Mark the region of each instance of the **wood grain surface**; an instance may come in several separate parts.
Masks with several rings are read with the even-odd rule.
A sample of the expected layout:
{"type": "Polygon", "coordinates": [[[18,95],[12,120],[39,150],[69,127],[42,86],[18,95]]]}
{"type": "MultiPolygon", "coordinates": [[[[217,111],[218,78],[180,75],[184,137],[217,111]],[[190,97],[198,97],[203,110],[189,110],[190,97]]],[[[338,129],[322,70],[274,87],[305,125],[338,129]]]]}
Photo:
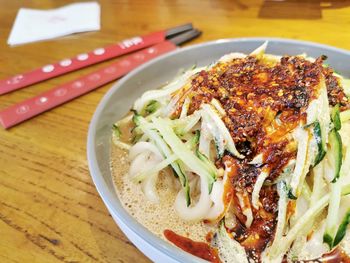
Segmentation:
{"type": "MultiPolygon", "coordinates": [[[[0,128],[0,262],[149,262],[147,258],[132,245],[115,224],[96,191],[89,174],[86,157],[86,139],[89,122],[98,103],[102,97],[111,86],[110,84],[75,100],[6,131],[0,128]]],[[[350,1],[265,1],[247,0],[208,1],[168,0],[150,1],[132,0],[100,1],[102,13],[102,29],[98,32],[82,33],[53,40],[13,47],[9,47],[6,42],[17,12],[20,7],[48,9],[73,2],[60,0],[29,0],[25,1],[11,0],[0,0],[0,79],[19,73],[68,57],[133,36],[173,26],[191,21],[197,27],[203,30],[203,35],[190,44],[222,38],[258,36],[269,36],[308,40],[327,44],[350,50],[350,1]]],[[[22,100],[38,94],[55,86],[94,70],[102,64],[51,80],[0,97],[0,110],[22,100]]]]}

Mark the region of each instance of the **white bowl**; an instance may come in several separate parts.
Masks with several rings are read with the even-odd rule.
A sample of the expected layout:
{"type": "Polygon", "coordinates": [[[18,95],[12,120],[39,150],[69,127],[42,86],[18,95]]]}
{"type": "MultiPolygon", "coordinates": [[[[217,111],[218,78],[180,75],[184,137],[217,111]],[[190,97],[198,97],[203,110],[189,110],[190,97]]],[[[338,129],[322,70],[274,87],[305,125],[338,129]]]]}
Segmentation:
{"type": "Polygon", "coordinates": [[[220,40],[182,48],[153,60],[141,66],[116,83],[106,94],[98,106],[89,126],[87,151],[89,167],[92,178],[101,197],[116,222],[128,238],[148,257],[155,262],[206,262],[185,252],[157,237],[140,224],[130,215],[126,212],[116,194],[113,185],[110,168],[110,157],[112,124],[126,114],[136,99],[146,90],[153,89],[170,80],[177,74],[180,69],[188,69],[193,65],[204,66],[216,60],[226,53],[237,52],[249,53],[267,40],[269,41],[267,53],[282,55],[294,55],[305,53],[313,57],[328,55],[327,63],[343,75],[348,75],[350,62],[350,52],[324,45],[309,42],[272,38],[244,38],[242,39],[234,39],[220,40]]]}

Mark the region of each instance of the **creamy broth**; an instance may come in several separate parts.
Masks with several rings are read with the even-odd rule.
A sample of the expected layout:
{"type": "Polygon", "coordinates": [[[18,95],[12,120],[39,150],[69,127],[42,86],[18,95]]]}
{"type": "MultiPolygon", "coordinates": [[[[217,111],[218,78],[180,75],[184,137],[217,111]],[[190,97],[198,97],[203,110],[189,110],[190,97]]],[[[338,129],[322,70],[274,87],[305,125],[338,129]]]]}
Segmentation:
{"type": "Polygon", "coordinates": [[[163,233],[164,230],[169,229],[180,235],[185,236],[197,241],[205,241],[205,237],[209,231],[213,231],[215,227],[202,223],[204,222],[191,222],[185,221],[178,216],[173,206],[178,189],[173,187],[168,187],[171,183],[175,184],[177,182],[171,179],[171,177],[164,174],[160,174],[157,186],[158,193],[160,198],[160,202],[155,204],[151,202],[146,198],[141,189],[141,185],[133,183],[128,177],[129,163],[127,151],[123,150],[112,144],[111,157],[111,168],[117,194],[127,212],[135,218],[140,223],[153,233],[165,240],[163,233]]]}
{"type": "MultiPolygon", "coordinates": [[[[209,232],[215,232],[216,226],[209,225],[202,222],[189,222],[182,219],[178,216],[173,206],[176,195],[179,190],[177,179],[172,176],[167,175],[162,172],[159,177],[157,188],[160,199],[160,203],[153,203],[147,199],[141,189],[141,185],[133,183],[128,176],[129,165],[128,152],[115,145],[112,142],[111,157],[111,167],[112,175],[116,192],[123,206],[130,215],[149,230],[164,240],[168,241],[164,235],[164,230],[169,229],[182,236],[188,237],[196,241],[206,241],[206,237],[209,232]]],[[[348,230],[343,242],[340,243],[340,247],[348,256],[350,253],[350,235],[348,230]]],[[[347,123],[343,125],[341,132],[344,141],[350,140],[350,124],[347,123]]],[[[337,262],[338,258],[330,258],[327,253],[324,260],[321,257],[314,262],[337,262]]],[[[313,257],[304,250],[298,252],[301,258],[312,261],[313,257]]],[[[350,197],[345,197],[343,202],[350,202],[350,197]]],[[[122,131],[130,136],[129,129],[122,131]]],[[[342,262],[349,262],[349,258],[347,260],[342,262]]],[[[291,261],[290,256],[287,261],[291,261]]]]}

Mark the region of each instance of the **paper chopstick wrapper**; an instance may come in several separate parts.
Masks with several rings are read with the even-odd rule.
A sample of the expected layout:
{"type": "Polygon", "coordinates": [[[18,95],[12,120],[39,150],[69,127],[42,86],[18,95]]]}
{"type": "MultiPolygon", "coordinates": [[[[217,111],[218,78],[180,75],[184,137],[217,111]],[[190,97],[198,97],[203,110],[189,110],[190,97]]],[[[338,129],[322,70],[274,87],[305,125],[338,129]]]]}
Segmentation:
{"type": "Polygon", "coordinates": [[[98,2],[84,2],[80,3],[74,3],[56,9],[44,10],[21,8],[18,12],[8,40],[8,45],[15,45],[51,39],[76,33],[90,31],[95,31],[100,29],[100,6],[98,2]]]}

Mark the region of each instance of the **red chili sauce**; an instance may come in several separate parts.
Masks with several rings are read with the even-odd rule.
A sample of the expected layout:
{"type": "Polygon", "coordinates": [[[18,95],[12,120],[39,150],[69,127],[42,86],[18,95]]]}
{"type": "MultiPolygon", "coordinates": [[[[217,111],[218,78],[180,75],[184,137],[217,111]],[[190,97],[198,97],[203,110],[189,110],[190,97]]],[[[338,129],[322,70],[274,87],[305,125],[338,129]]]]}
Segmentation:
{"type": "Polygon", "coordinates": [[[333,263],[350,263],[350,258],[341,248],[337,248],[332,251],[323,255],[320,257],[316,259],[311,260],[299,261],[297,261],[301,263],[306,262],[333,263]]]}
{"type": "Polygon", "coordinates": [[[208,244],[204,242],[198,242],[194,241],[189,238],[184,237],[177,234],[171,230],[164,230],[164,236],[172,243],[183,250],[193,255],[214,263],[220,263],[220,260],[218,256],[217,250],[213,248],[208,244]]]}

